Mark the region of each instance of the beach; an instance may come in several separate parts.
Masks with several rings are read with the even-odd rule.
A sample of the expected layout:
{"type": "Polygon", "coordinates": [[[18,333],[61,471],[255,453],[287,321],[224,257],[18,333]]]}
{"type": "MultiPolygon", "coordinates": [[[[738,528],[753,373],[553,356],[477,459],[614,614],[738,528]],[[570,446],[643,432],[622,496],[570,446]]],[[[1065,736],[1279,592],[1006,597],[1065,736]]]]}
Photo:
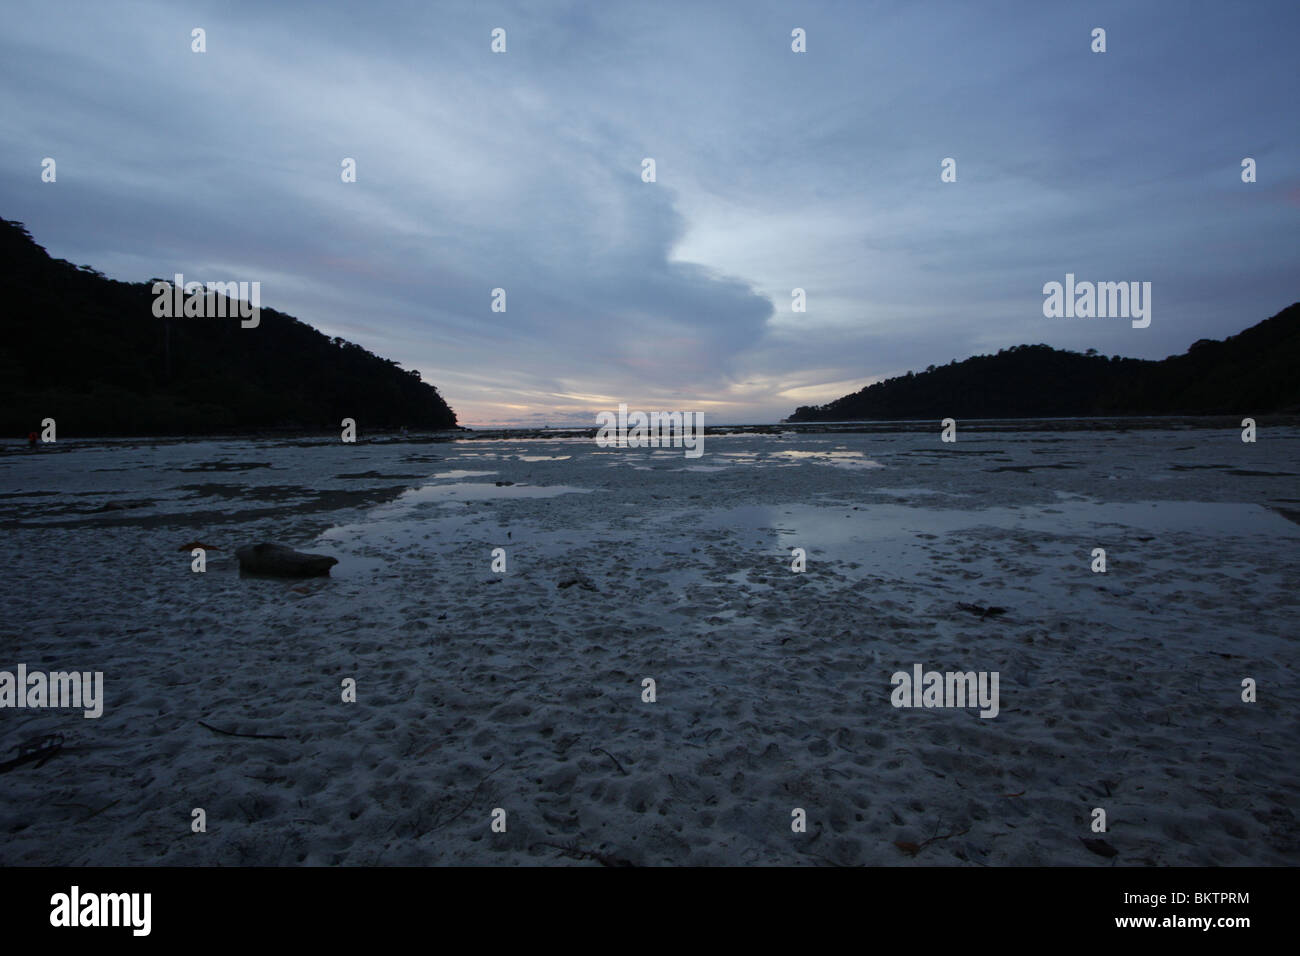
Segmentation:
{"type": "Polygon", "coordinates": [[[1295,629],[1300,589],[1300,428],[1261,426],[1257,443],[1243,443],[1239,429],[959,431],[948,444],[930,432],[708,434],[699,459],[675,449],[599,448],[590,438],[361,440],[275,439],[60,441],[34,452],[10,442],[0,454],[1,669],[103,672],[103,716],[55,708],[0,710],[1,760],[28,738],[62,734],[63,750],[0,775],[3,865],[1174,865],[1300,864],[1300,666],[1295,629]],[[895,707],[891,678],[921,669],[999,675],[996,716],[968,707],[895,707]],[[240,575],[234,550],[263,540],[338,558],[329,577],[282,581],[240,575]],[[206,571],[192,571],[194,543],[205,547],[206,571]]]}

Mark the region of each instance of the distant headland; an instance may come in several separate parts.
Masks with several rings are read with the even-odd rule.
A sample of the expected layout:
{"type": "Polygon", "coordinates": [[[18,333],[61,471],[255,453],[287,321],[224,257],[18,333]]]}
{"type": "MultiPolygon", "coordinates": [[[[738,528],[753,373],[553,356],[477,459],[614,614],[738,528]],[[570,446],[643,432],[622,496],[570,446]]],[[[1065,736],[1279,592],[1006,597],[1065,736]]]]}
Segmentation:
{"type": "Polygon", "coordinates": [[[1022,345],[879,382],[824,405],[799,407],[787,421],[791,423],[954,418],[973,419],[1077,417],[1247,415],[1300,412],[1300,302],[1223,341],[1203,339],[1192,344],[1186,353],[1155,361],[1060,350],[1044,345],[1022,345]]]}
{"type": "Polygon", "coordinates": [[[26,435],[48,417],[56,420],[61,434],[72,436],[206,435],[339,429],[342,418],[354,419],[360,432],[402,428],[432,430],[456,428],[456,416],[433,385],[422,382],[419,374],[341,338],[330,338],[293,317],[271,309],[259,308],[256,322],[240,318],[240,302],[215,302],[220,308],[194,315],[160,315],[153,281],[133,283],[112,280],[90,268],[51,258],[20,223],[0,218],[0,290],[7,301],[0,340],[0,433],[26,435]]]}

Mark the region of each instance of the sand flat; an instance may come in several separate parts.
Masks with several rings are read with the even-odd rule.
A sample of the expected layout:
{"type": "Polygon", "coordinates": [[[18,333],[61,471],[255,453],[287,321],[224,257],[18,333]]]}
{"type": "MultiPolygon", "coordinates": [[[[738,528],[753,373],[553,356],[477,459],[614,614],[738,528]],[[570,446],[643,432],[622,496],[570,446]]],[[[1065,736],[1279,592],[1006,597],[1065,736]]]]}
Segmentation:
{"type": "Polygon", "coordinates": [[[1300,863],[1300,709],[1295,627],[1300,568],[1300,430],[1273,428],[1246,446],[1234,429],[967,433],[948,446],[934,433],[708,436],[703,455],[598,448],[589,440],[334,443],[234,440],[171,443],[62,441],[35,454],[10,444],[0,455],[0,588],[6,596],[0,666],[104,671],[104,717],[62,711],[0,710],[0,760],[33,735],[63,733],[66,752],[1,776],[2,864],[600,864],[555,849],[569,845],[638,864],[1113,865],[1083,847],[1093,807],[1105,808],[1119,866],[1300,863]],[[917,664],[941,671],[999,671],[1001,708],[992,720],[971,709],[893,708],[889,676],[917,664]],[[340,558],[331,578],[303,583],[240,578],[234,549],[266,538],[340,558]],[[202,575],[178,547],[195,539],[214,546],[202,575]],[[285,740],[215,735],[200,722],[285,740]],[[190,833],[191,808],[206,809],[208,833],[190,833]],[[1241,678],[1258,681],[1259,702],[1241,703],[1241,678]],[[1092,548],[1107,549],[1108,573],[1090,572],[1092,548]],[[791,809],[807,810],[808,833],[791,833],[791,809]],[[340,702],[340,681],[357,680],[357,703],[340,702]],[[490,832],[492,808],[507,810],[507,832],[490,832]],[[996,618],[970,614],[960,604],[1006,608],[996,618]],[[492,573],[492,549],[506,548],[507,573],[492,573]],[[656,680],[658,701],[641,702],[642,678],[656,680]],[[795,547],[807,550],[807,572],[789,570],[795,547]]]}

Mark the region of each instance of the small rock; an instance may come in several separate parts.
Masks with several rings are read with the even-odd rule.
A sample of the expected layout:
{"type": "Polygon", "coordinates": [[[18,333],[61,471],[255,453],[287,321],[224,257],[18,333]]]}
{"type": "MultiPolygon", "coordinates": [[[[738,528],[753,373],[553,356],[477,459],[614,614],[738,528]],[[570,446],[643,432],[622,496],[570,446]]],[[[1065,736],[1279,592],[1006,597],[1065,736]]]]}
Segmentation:
{"type": "Polygon", "coordinates": [[[1088,839],[1080,837],[1080,841],[1084,844],[1087,849],[1093,853],[1108,858],[1112,858],[1118,855],[1118,851],[1114,847],[1104,840],[1100,839],[1088,839]]]}
{"type": "Polygon", "coordinates": [[[264,542],[257,545],[238,549],[236,555],[239,560],[242,572],[251,574],[280,577],[308,577],[328,575],[332,566],[338,563],[338,559],[331,556],[303,553],[278,543],[264,542]]]}

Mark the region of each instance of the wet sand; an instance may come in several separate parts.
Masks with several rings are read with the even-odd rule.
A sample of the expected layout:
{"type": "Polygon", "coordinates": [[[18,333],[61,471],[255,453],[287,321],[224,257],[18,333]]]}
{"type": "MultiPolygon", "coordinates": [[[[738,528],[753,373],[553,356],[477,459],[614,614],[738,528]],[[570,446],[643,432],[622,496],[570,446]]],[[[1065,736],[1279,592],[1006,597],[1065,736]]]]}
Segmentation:
{"type": "Polygon", "coordinates": [[[1264,428],[1253,446],[1235,428],[964,433],[951,445],[932,432],[707,435],[701,459],[676,451],[599,449],[588,438],[337,443],[239,440],[163,443],[62,441],[35,454],[11,445],[0,453],[0,587],[5,595],[2,668],[103,670],[105,714],[95,721],[69,711],[0,710],[0,760],[33,735],[63,733],[64,752],[1,775],[2,864],[556,864],[739,864],[1228,865],[1300,863],[1300,720],[1295,627],[1300,569],[1300,429],[1264,428]],[[919,663],[929,670],[999,672],[1000,713],[891,706],[891,675],[919,663]],[[331,578],[297,582],[240,577],[233,551],[264,539],[339,558],[331,578]],[[215,547],[200,575],[181,546],[196,540],[215,547]],[[283,739],[239,738],[211,732],[198,722],[283,739]],[[1119,855],[1098,857],[1079,838],[1103,838],[1119,855]],[[194,807],[207,811],[207,833],[190,832],[194,807]],[[1107,811],[1108,832],[1090,831],[1093,808],[1107,811]],[[1240,700],[1245,677],[1258,681],[1258,702],[1240,700]],[[807,571],[791,572],[792,548],[806,549],[807,571]],[[1107,573],[1090,570],[1095,547],[1106,548],[1107,573]],[[793,809],[806,810],[807,833],[791,832],[793,809]],[[341,702],[343,679],[356,679],[357,702],[341,702]],[[491,831],[492,809],[506,810],[506,832],[491,831]],[[643,702],[643,679],[654,678],[658,700],[643,702]],[[506,572],[492,571],[494,548],[505,548],[506,572]],[[993,617],[969,612],[961,604],[1006,609],[993,617]]]}

